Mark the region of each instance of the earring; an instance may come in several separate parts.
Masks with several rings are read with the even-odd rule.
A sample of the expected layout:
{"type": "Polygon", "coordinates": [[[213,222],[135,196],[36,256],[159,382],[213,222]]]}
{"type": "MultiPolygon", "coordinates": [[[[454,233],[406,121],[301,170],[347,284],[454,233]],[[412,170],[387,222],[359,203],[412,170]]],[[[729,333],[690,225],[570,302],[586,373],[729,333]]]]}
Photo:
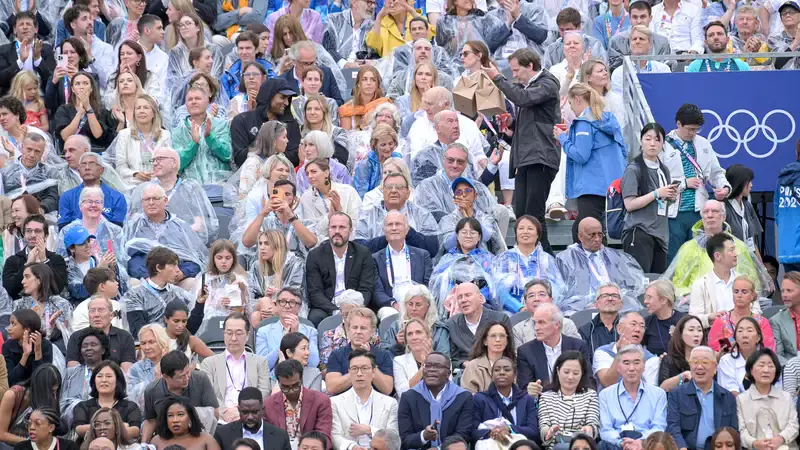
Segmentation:
{"type": "Polygon", "coordinates": [[[324,183],[327,187],[330,183],[330,182],[327,178],[324,182],[324,183]]]}
{"type": "Polygon", "coordinates": [[[136,66],[139,67],[140,65],[140,61],[137,61],[136,66]]]}

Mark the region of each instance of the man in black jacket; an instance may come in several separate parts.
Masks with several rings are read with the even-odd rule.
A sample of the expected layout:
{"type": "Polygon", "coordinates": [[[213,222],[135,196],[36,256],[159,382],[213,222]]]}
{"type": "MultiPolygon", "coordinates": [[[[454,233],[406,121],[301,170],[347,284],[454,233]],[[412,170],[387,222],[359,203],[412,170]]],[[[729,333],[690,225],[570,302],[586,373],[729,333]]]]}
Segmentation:
{"type": "Polygon", "coordinates": [[[321,64],[318,64],[315,44],[311,41],[307,40],[298,42],[287,51],[288,61],[291,67],[279,76],[288,81],[291,88],[297,90],[300,88],[300,81],[306,68],[312,65],[317,65],[323,72],[322,86],[320,92],[326,97],[335,100],[340,107],[344,102],[335,77],[331,69],[321,64]]]}
{"type": "MultiPolygon", "coordinates": [[[[308,319],[317,326],[323,319],[332,315],[337,308],[332,302],[333,298],[349,288],[361,292],[364,298],[364,305],[369,305],[374,295],[375,271],[370,250],[362,245],[349,241],[352,230],[352,219],[344,212],[334,212],[329,219],[329,240],[307,254],[306,281],[310,308],[308,319]]],[[[376,305],[371,305],[373,310],[377,309],[376,305]]]]}
{"type": "Polygon", "coordinates": [[[237,115],[231,123],[231,136],[233,155],[236,165],[241,167],[247,157],[249,147],[255,139],[263,123],[272,120],[279,120],[287,125],[288,146],[284,154],[295,166],[299,165],[298,150],[301,138],[299,125],[292,115],[289,106],[293,97],[297,94],[295,90],[291,88],[288,81],[282,78],[267,79],[259,89],[256,99],[256,108],[237,115]]]}
{"type": "Polygon", "coordinates": [[[256,387],[248,386],[241,390],[238,396],[238,407],[240,419],[217,427],[215,437],[222,450],[234,450],[233,444],[236,440],[246,437],[256,440],[260,434],[261,438],[259,445],[262,449],[282,450],[292,450],[288,434],[282,429],[268,423],[264,418],[263,395],[256,387]]]}
{"type": "Polygon", "coordinates": [[[19,299],[22,294],[22,283],[24,270],[27,265],[37,263],[43,263],[49,266],[53,272],[57,293],[63,291],[67,277],[67,270],[65,261],[60,255],[46,250],[45,246],[48,236],[48,226],[45,218],[39,214],[33,214],[26,218],[23,225],[24,239],[27,244],[25,249],[6,259],[3,271],[3,285],[11,299],[19,299]]]}
{"type": "Polygon", "coordinates": [[[515,179],[514,210],[516,217],[531,215],[537,218],[543,225],[540,240],[545,251],[552,254],[552,250],[547,237],[547,229],[545,219],[545,208],[551,185],[559,169],[561,154],[553,133],[554,126],[561,121],[560,112],[559,82],[555,76],[543,69],[539,57],[532,49],[523,48],[514,52],[508,59],[516,83],[510,82],[493,67],[482,68],[503,93],[517,108],[516,120],[511,127],[514,131],[510,157],[509,176],[515,179]]]}
{"type": "Polygon", "coordinates": [[[55,68],[55,61],[52,46],[36,38],[38,31],[38,20],[35,12],[29,11],[24,11],[17,14],[14,29],[15,41],[11,42],[0,47],[0,96],[6,94],[10,88],[14,76],[22,70],[29,70],[34,71],[39,75],[42,90],[44,90],[46,81],[50,79],[55,68]]]}

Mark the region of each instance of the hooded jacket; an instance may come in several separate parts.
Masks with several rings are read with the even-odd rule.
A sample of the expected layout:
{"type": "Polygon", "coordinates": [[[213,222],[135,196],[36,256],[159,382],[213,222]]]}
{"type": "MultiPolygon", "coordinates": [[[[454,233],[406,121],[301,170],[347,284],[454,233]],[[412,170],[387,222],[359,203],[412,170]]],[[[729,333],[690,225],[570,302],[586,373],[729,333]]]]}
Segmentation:
{"type": "MultiPolygon", "coordinates": [[[[268,121],[267,113],[273,97],[280,91],[286,89],[293,90],[287,81],[281,78],[273,78],[265,81],[261,86],[257,95],[255,109],[241,113],[234,118],[231,124],[231,137],[234,160],[238,168],[245,162],[250,145],[255,139],[262,124],[268,121]]],[[[297,167],[299,163],[298,150],[301,138],[299,125],[291,113],[291,109],[288,105],[277,119],[287,125],[288,146],[284,155],[297,167]]],[[[288,103],[291,104],[291,97],[288,103]]]]}
{"type": "Polygon", "coordinates": [[[775,202],[775,220],[778,225],[778,258],[781,263],[795,264],[800,263],[800,162],[791,162],[780,171],[776,190],[774,194],[775,202]]]}
{"type": "Polygon", "coordinates": [[[613,180],[620,177],[624,172],[627,160],[627,152],[622,135],[621,128],[615,117],[612,113],[604,112],[601,118],[597,119],[590,113],[585,112],[573,122],[568,132],[558,137],[567,158],[566,187],[567,198],[573,199],[585,195],[605,196],[606,190],[613,180]]]}

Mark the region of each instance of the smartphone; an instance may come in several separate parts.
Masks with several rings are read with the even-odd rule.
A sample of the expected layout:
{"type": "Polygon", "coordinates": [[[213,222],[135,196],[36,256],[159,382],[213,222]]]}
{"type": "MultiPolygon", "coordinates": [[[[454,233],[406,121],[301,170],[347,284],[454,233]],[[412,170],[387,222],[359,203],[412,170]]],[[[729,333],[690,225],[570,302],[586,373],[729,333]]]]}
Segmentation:
{"type": "Polygon", "coordinates": [[[113,253],[113,242],[112,240],[108,240],[107,243],[107,252],[113,253]]]}
{"type": "Polygon", "coordinates": [[[732,347],[730,342],[728,339],[723,337],[719,339],[720,351],[723,352],[730,352],[732,351],[732,347]]]}
{"type": "Polygon", "coordinates": [[[682,183],[681,182],[680,180],[675,180],[671,181],[670,185],[677,186],[678,186],[682,183]]]}
{"type": "Polygon", "coordinates": [[[66,55],[60,54],[56,56],[57,63],[56,67],[66,69],[68,62],[66,55]]]}
{"type": "Polygon", "coordinates": [[[279,192],[278,189],[274,188],[270,197],[271,201],[273,199],[277,199],[278,197],[279,192]]]}

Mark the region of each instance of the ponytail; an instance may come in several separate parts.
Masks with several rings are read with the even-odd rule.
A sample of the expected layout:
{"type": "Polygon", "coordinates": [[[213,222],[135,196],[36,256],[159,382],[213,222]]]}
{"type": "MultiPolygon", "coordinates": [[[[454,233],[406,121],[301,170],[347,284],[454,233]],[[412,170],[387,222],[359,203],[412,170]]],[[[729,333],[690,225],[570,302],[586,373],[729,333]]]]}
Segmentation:
{"type": "Polygon", "coordinates": [[[568,95],[572,96],[580,97],[589,104],[589,108],[596,119],[601,119],[605,105],[603,98],[591,87],[585,83],[577,83],[569,88],[568,95]]]}

